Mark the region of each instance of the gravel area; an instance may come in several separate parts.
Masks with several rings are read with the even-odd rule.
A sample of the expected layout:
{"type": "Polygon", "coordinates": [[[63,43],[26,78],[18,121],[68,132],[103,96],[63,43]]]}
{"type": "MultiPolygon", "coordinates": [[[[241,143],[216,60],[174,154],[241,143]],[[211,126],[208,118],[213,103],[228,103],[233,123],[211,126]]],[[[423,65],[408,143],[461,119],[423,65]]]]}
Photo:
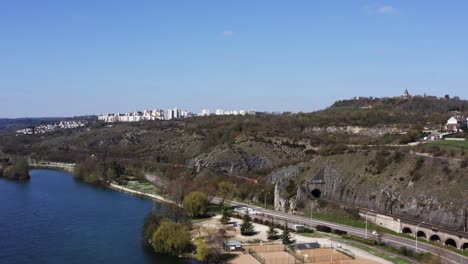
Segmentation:
{"type": "MultiPolygon", "coordinates": [[[[300,234],[291,233],[292,239],[300,243],[317,242],[321,244],[321,245],[334,246],[340,245],[342,249],[348,250],[355,254],[356,258],[355,260],[348,263],[366,263],[370,264],[374,263],[385,264],[392,264],[389,261],[382,259],[367,252],[363,250],[356,248],[346,244],[340,243],[333,241],[328,238],[315,238],[299,235],[300,234]]],[[[231,222],[236,222],[238,226],[235,231],[228,231],[228,236],[229,236],[244,243],[252,242],[262,240],[260,241],[266,242],[268,241],[267,236],[267,231],[269,227],[264,225],[253,223],[256,233],[255,235],[251,236],[244,236],[240,234],[239,226],[242,222],[242,220],[234,218],[231,218],[231,222]]],[[[219,220],[220,216],[216,216],[214,217],[195,224],[204,228],[220,228],[221,226],[219,220]]],[[[281,230],[277,229],[278,233],[281,234],[281,230]]],[[[278,240],[273,243],[282,243],[278,240]]],[[[239,262],[232,262],[235,263],[241,263],[239,262]]]]}

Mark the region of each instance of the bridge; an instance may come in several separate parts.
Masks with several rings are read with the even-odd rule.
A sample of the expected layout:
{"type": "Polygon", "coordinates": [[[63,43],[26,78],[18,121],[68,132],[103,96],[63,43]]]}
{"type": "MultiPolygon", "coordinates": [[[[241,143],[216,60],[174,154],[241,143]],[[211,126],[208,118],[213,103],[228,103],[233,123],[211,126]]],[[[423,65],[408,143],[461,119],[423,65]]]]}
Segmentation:
{"type": "Polygon", "coordinates": [[[400,232],[409,235],[416,237],[417,235],[418,239],[439,243],[461,249],[463,250],[468,249],[468,233],[464,232],[460,232],[442,227],[424,223],[421,222],[417,223],[414,221],[403,220],[401,223],[401,228],[400,232]]]}
{"type": "Polygon", "coordinates": [[[468,233],[461,231],[425,222],[412,219],[389,215],[362,208],[357,208],[361,217],[368,220],[370,222],[396,232],[415,237],[417,236],[419,241],[425,241],[443,244],[444,245],[453,247],[464,250],[468,249],[468,233]]]}

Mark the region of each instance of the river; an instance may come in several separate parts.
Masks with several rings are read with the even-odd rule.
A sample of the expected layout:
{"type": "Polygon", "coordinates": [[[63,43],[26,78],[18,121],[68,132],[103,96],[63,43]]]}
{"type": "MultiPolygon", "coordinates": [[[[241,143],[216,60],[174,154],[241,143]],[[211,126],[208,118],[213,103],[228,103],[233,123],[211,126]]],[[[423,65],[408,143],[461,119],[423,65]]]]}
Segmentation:
{"type": "Polygon", "coordinates": [[[122,193],[77,182],[70,174],[52,170],[31,170],[31,180],[27,182],[16,182],[0,179],[0,263],[17,264],[89,263],[110,263],[114,264],[123,263],[187,263],[180,259],[162,256],[156,256],[144,250],[141,245],[141,229],[146,215],[151,211],[153,202],[148,200],[122,193]]]}

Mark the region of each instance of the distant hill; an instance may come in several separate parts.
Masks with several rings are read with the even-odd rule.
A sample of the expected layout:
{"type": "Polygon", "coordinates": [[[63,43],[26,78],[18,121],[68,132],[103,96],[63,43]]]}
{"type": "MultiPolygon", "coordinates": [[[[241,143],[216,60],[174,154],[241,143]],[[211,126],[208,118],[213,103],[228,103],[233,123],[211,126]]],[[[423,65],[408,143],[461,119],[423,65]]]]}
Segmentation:
{"type": "Polygon", "coordinates": [[[429,125],[443,125],[449,117],[457,112],[460,114],[466,114],[468,110],[468,100],[438,98],[433,96],[417,96],[407,99],[397,97],[393,98],[362,98],[337,101],[330,107],[322,111],[310,114],[325,125],[333,124],[336,125],[348,125],[369,126],[393,124],[426,126],[429,125]]]}
{"type": "Polygon", "coordinates": [[[78,119],[82,120],[85,119],[94,119],[94,117],[41,117],[39,118],[11,118],[13,119],[5,118],[0,118],[0,135],[4,134],[3,135],[11,133],[19,129],[36,126],[44,124],[58,123],[58,122],[66,120],[73,120],[78,119]]]}

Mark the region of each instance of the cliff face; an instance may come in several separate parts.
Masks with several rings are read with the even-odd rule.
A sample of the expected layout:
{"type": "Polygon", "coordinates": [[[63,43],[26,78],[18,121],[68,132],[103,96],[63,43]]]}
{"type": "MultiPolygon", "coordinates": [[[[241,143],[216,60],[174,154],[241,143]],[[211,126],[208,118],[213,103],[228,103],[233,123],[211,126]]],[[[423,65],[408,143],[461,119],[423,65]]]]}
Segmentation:
{"type": "MultiPolygon", "coordinates": [[[[356,153],[317,158],[300,164],[279,169],[270,174],[270,181],[276,184],[275,193],[275,209],[286,212],[302,209],[316,199],[325,199],[355,206],[364,207],[389,214],[423,220],[432,223],[461,229],[466,223],[466,212],[468,205],[468,171],[459,161],[443,159],[423,157],[408,153],[396,159],[386,157],[386,164],[376,166],[376,161],[382,153],[374,151],[367,153],[356,153]],[[296,184],[298,188],[291,190],[292,183],[296,184]]],[[[383,154],[391,156],[396,153],[387,152],[383,154]]]]}

